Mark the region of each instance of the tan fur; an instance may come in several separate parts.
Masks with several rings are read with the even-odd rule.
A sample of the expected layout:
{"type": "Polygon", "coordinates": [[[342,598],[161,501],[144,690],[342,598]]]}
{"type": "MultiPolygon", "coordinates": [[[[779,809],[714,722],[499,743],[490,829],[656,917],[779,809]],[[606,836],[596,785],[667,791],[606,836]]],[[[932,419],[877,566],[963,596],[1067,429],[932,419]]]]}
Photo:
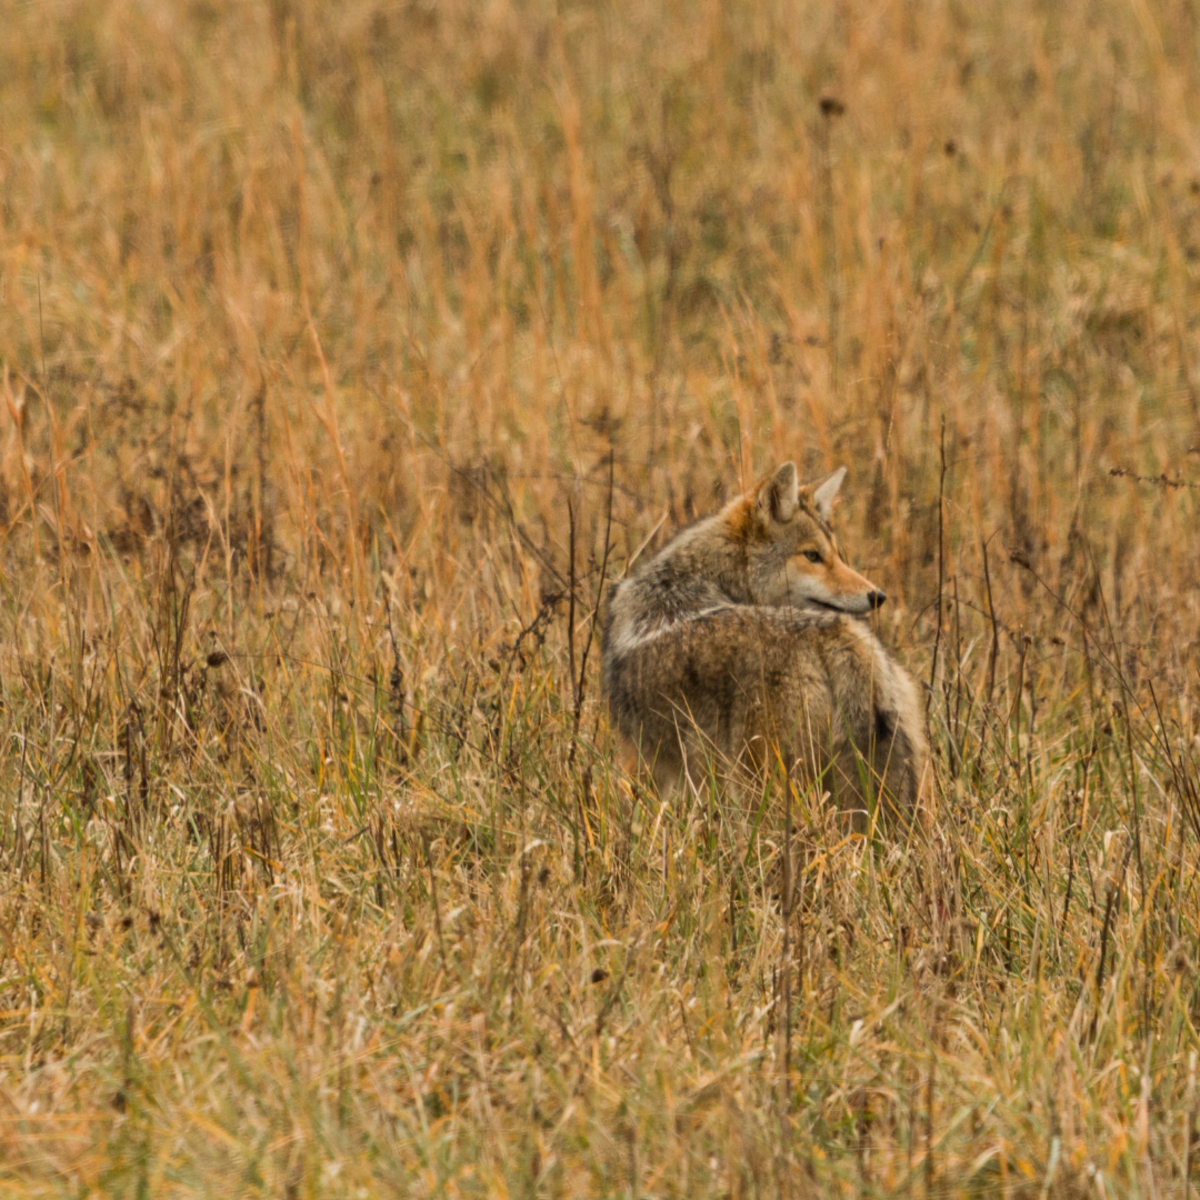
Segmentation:
{"type": "Polygon", "coordinates": [[[662,788],[675,786],[688,774],[699,778],[714,760],[728,776],[758,775],[778,758],[808,781],[818,780],[841,808],[864,814],[878,800],[903,819],[930,820],[932,795],[924,720],[916,686],[860,618],[884,601],[883,593],[845,563],[829,523],[830,507],[844,472],[800,488],[793,464],[786,463],[749,493],[682,533],[612,593],[605,630],[602,667],[610,710],[626,754],[633,754],[662,788]]]}
{"type": "Polygon", "coordinates": [[[724,515],[724,522],[731,541],[748,544],[754,541],[763,541],[762,524],[758,519],[752,494],[729,506],[724,515]]]}

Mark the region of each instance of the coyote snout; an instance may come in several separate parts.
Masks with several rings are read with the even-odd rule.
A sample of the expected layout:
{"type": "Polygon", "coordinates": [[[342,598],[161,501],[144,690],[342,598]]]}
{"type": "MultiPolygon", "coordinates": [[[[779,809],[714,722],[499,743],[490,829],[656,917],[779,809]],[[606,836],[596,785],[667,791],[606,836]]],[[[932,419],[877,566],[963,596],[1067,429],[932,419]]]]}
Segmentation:
{"type": "Polygon", "coordinates": [[[604,637],[603,669],[610,710],[625,747],[649,765],[660,785],[673,785],[693,761],[714,754],[734,765],[762,766],[777,751],[830,792],[841,807],[862,810],[877,798],[906,818],[920,807],[930,771],[923,718],[913,682],[859,618],[884,604],[885,593],[847,564],[830,523],[833,502],[845,477],[844,467],[814,485],[802,486],[790,461],[721,511],[686,530],[612,593],[604,637]]]}

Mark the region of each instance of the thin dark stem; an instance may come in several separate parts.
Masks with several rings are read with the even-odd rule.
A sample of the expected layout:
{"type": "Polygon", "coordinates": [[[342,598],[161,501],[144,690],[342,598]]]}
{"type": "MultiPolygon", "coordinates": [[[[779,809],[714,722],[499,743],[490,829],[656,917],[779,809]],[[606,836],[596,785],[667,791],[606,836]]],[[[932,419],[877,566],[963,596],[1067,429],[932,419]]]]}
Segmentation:
{"type": "Polygon", "coordinates": [[[608,563],[610,559],[614,478],[614,455],[610,446],[609,459],[609,480],[604,548],[595,602],[590,617],[587,637],[582,653],[577,686],[575,690],[575,706],[571,749],[569,759],[573,761],[581,721],[586,683],[586,676],[589,654],[594,641],[599,608],[603,601],[608,563]]]}
{"type": "Polygon", "coordinates": [[[790,938],[793,894],[792,863],[792,790],[790,772],[784,778],[785,793],[783,874],[783,937],[781,955],[781,982],[783,1021],[783,1038],[784,1048],[781,1074],[782,1108],[784,1113],[790,1111],[791,1011],[791,942],[790,938]]]}
{"type": "Polygon", "coordinates": [[[568,638],[569,668],[574,704],[577,709],[579,702],[579,685],[576,672],[575,631],[576,586],[576,529],[574,507],[569,496],[567,502],[569,525],[568,608],[567,634],[568,638]]]}
{"type": "Polygon", "coordinates": [[[43,390],[43,399],[48,408],[49,402],[44,346],[44,330],[40,271],[37,278],[39,329],[39,347],[41,362],[41,378],[43,390]]]}
{"type": "Polygon", "coordinates": [[[943,595],[945,578],[944,555],[944,502],[946,467],[945,444],[945,415],[941,420],[939,489],[938,498],[938,602],[937,623],[926,703],[926,715],[932,699],[941,642],[943,621],[943,595]]]}

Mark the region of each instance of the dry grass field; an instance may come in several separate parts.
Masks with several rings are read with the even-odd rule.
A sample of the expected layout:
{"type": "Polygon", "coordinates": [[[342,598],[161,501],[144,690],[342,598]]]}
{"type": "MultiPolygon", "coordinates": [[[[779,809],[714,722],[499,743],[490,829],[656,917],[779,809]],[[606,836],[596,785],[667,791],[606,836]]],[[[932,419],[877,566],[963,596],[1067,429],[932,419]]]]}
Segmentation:
{"type": "Polygon", "coordinates": [[[1200,1045],[1200,10],[1187,0],[599,3],[432,0],[51,0],[3,7],[0,47],[0,1196],[674,1197],[1187,1195],[1200,1045]],[[925,690],[938,777],[938,817],[930,834],[858,836],[810,794],[738,799],[707,787],[665,801],[618,771],[597,677],[603,588],[676,529],[789,456],[809,475],[850,467],[838,525],[853,561],[891,594],[876,623],[925,690]]]}

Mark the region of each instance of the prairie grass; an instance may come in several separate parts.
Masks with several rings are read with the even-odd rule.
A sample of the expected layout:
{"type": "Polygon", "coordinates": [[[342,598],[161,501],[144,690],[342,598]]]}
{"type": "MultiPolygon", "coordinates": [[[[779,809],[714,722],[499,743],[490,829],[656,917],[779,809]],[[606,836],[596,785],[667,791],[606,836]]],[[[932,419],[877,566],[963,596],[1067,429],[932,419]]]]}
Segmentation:
{"type": "Polygon", "coordinates": [[[1094,1196],[1186,1194],[1197,1103],[1200,787],[1200,328],[1200,16],[1185,0],[837,3],[574,4],[59,0],[5,6],[0,32],[0,1176],[3,1196],[435,1197],[1094,1196]],[[889,592],[879,631],[926,687],[940,801],[932,835],[855,837],[810,794],[735,802],[707,787],[665,801],[618,772],[597,683],[602,581],[786,457],[810,477],[844,463],[852,471],[838,523],[855,563],[889,592]]]}

